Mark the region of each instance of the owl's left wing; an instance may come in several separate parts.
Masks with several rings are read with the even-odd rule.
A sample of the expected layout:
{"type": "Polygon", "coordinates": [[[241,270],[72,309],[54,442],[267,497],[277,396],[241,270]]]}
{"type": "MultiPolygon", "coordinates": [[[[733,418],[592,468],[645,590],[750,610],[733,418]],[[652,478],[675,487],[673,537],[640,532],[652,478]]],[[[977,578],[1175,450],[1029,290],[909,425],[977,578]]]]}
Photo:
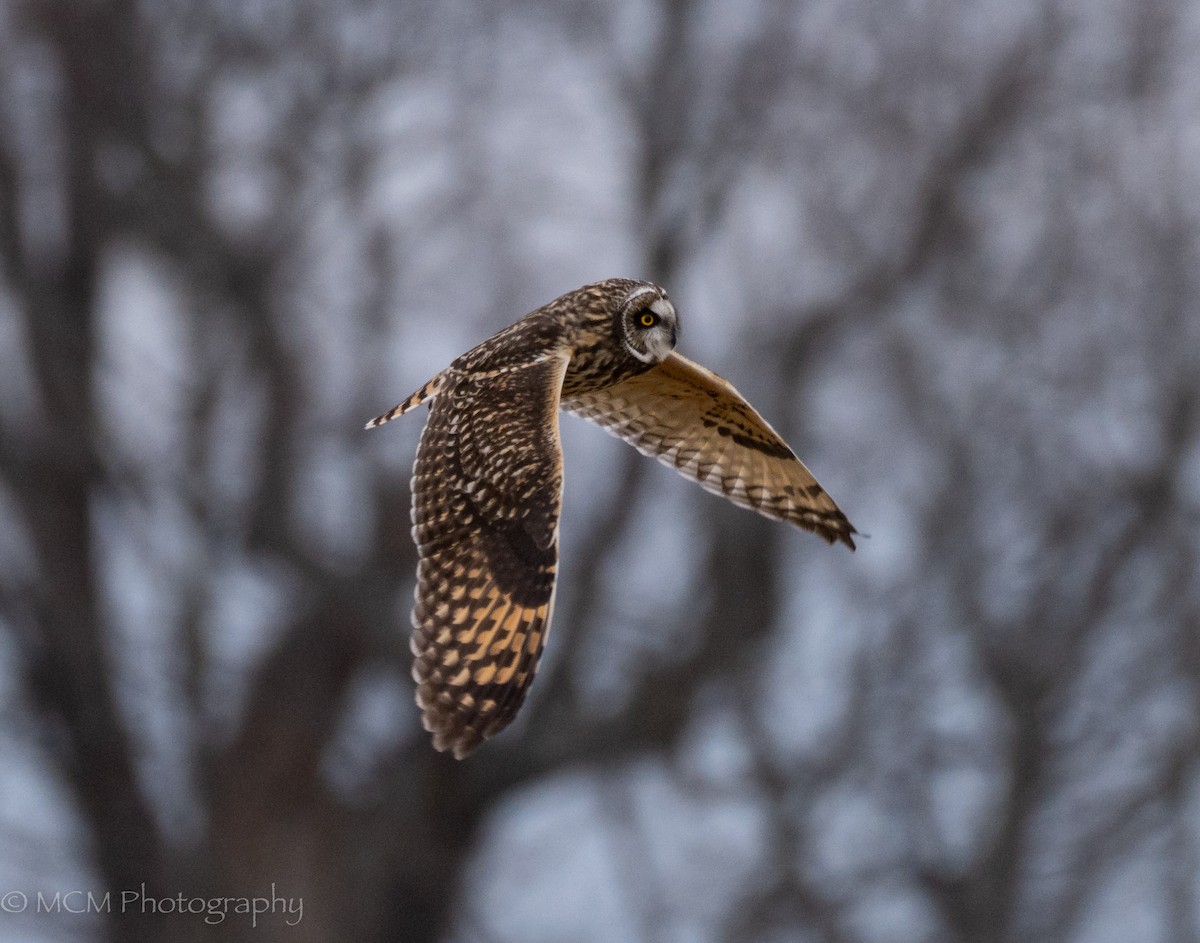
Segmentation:
{"type": "Polygon", "coordinates": [[[558,424],[559,398],[567,362],[567,353],[551,352],[526,362],[494,370],[449,368],[420,440],[413,480],[413,533],[420,553],[411,643],[418,703],[437,750],[450,750],[460,759],[510,723],[522,703],[535,672],[551,620],[557,567],[558,525],[562,487],[562,463],[558,424]]]}
{"type": "Polygon", "coordinates": [[[857,532],[840,509],[777,433],[726,380],[674,352],[651,370],[603,389],[563,400],[562,409],[594,422],[711,491],[766,516],[787,521],[818,534],[831,543],[839,540],[854,550],[852,535],[857,532]]]}

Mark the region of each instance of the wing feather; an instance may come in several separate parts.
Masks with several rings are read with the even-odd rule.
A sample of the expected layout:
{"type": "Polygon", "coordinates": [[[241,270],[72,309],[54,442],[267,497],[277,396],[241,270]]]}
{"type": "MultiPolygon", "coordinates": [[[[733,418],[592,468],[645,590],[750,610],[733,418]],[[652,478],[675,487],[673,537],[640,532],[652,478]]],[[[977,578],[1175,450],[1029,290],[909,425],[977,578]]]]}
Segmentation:
{"type": "Polygon", "coordinates": [[[509,724],[521,706],[534,675],[551,621],[557,568],[558,526],[562,488],[562,461],[558,427],[559,397],[568,357],[565,353],[554,352],[531,362],[478,376],[451,368],[445,375],[421,438],[413,478],[413,535],[420,550],[411,642],[418,703],[437,750],[450,750],[460,760],[509,724]]]}
{"type": "Polygon", "coordinates": [[[726,380],[675,353],[650,370],[602,389],[564,399],[562,409],[591,421],[695,481],[705,489],[766,516],[787,521],[818,534],[831,543],[839,540],[854,550],[855,528],[786,443],[726,380]]]}

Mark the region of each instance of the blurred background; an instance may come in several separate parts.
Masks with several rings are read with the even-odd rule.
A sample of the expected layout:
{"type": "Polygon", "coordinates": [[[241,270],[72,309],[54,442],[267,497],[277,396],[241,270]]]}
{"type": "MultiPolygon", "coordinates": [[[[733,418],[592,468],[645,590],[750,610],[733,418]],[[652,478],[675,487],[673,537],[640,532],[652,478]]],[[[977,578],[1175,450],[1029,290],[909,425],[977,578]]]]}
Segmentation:
{"type": "Polygon", "coordinates": [[[462,0],[0,0],[0,941],[267,941],[813,943],[1197,941],[1200,924],[1200,6],[1187,0],[807,0],[472,3],[462,0]],[[463,764],[433,752],[412,702],[407,635],[414,570],[407,484],[423,414],[367,434],[361,428],[475,343],[561,292],[615,274],[663,283],[682,315],[681,351],[731,379],[781,431],[867,537],[856,554],[727,505],[581,421],[564,418],[567,482],[557,616],[543,668],[518,723],[463,764]],[[184,910],[215,898],[303,900],[297,914],[150,914],[178,897],[184,910]]]}

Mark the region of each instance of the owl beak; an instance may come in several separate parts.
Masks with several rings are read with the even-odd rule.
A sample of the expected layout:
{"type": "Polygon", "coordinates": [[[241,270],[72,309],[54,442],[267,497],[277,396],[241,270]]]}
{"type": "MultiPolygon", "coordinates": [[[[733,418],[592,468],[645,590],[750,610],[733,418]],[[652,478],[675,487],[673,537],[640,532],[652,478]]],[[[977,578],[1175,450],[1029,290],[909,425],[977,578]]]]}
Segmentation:
{"type": "Polygon", "coordinates": [[[662,320],[662,327],[669,329],[669,333],[665,330],[657,330],[653,332],[648,346],[654,362],[660,362],[666,359],[675,348],[678,336],[678,323],[673,305],[663,296],[654,301],[650,307],[662,320]]]}
{"type": "Polygon", "coordinates": [[[652,332],[647,341],[647,351],[650,356],[650,361],[654,363],[660,363],[669,356],[674,348],[674,330],[670,335],[662,331],[652,332]]]}

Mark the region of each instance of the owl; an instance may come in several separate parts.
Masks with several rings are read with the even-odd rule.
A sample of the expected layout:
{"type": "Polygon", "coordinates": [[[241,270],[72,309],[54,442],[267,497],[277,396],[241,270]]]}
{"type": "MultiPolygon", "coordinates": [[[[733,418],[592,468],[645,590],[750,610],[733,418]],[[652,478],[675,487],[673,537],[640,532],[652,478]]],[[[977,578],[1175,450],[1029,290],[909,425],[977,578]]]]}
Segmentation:
{"type": "Polygon", "coordinates": [[[555,598],[563,472],[558,415],[560,409],[589,420],[735,504],[796,525],[854,549],[855,528],[784,441],[726,380],[674,352],[679,329],[676,311],[662,288],[647,282],[616,278],[585,286],[553,300],[458,358],[403,402],[366,424],[373,429],[428,401],[431,409],[418,447],[412,483],[413,534],[419,553],[411,643],[417,702],[435,747],[462,759],[511,722],[525,699],[549,631],[555,598]]]}

